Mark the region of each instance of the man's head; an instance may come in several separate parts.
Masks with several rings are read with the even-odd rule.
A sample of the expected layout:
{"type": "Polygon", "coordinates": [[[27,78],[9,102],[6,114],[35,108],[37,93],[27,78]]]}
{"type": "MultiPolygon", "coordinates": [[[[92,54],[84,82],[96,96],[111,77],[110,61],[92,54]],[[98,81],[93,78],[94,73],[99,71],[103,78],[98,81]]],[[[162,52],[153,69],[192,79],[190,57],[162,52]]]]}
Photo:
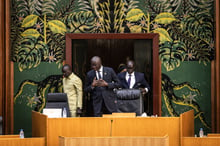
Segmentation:
{"type": "Polygon", "coordinates": [[[135,65],[134,61],[130,60],[128,60],[126,65],[127,69],[127,71],[129,74],[133,73],[135,69],[135,65]]]}
{"type": "Polygon", "coordinates": [[[63,76],[66,78],[70,76],[72,72],[72,69],[70,65],[66,64],[65,64],[62,69],[63,76]]]}
{"type": "Polygon", "coordinates": [[[92,57],[91,62],[91,67],[93,70],[98,71],[101,67],[102,65],[101,58],[97,56],[93,56],[95,57],[92,57]]]}

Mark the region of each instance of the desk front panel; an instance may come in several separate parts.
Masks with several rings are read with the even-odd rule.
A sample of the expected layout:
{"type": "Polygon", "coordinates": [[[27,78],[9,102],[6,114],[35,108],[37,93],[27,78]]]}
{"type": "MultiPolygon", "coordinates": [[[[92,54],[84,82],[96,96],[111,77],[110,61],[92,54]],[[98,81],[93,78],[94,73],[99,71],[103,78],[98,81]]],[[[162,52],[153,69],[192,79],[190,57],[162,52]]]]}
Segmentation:
{"type": "Polygon", "coordinates": [[[152,118],[148,117],[144,118],[140,117],[136,117],[138,118],[116,118],[112,119],[113,126],[112,129],[113,136],[155,136],[155,137],[167,135],[169,136],[169,140],[170,146],[178,146],[180,143],[180,125],[179,118],[177,117],[164,117],[152,118]]]}
{"type": "Polygon", "coordinates": [[[214,137],[205,137],[201,138],[197,137],[183,137],[182,140],[182,146],[220,146],[220,138],[214,137]]]}

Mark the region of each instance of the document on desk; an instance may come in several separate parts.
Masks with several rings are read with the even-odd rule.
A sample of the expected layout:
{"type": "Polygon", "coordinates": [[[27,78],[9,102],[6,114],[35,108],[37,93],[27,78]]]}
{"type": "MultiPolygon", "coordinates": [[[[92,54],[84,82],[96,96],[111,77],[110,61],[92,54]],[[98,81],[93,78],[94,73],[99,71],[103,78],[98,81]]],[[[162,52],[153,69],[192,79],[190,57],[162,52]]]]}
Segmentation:
{"type": "Polygon", "coordinates": [[[62,116],[62,109],[60,108],[44,108],[43,110],[43,114],[47,115],[49,119],[50,118],[61,118],[62,116]]]}

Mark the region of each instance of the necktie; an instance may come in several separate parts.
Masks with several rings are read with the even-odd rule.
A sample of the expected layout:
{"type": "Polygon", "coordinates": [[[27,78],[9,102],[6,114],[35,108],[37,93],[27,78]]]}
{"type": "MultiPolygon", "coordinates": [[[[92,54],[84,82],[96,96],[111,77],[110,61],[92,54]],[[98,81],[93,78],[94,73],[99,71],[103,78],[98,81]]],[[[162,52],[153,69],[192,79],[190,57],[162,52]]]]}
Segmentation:
{"type": "Polygon", "coordinates": [[[98,75],[99,79],[101,79],[101,75],[100,71],[98,71],[98,75]]]}
{"type": "Polygon", "coordinates": [[[131,74],[129,74],[129,77],[127,81],[128,85],[129,89],[130,88],[131,76],[131,74]]]}

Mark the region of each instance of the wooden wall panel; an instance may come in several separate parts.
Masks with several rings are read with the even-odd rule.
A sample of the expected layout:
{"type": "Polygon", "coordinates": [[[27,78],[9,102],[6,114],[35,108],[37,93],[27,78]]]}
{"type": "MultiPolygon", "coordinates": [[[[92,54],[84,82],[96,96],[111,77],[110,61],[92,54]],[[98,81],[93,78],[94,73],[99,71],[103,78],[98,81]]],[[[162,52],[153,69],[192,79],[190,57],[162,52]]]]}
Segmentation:
{"type": "Polygon", "coordinates": [[[3,98],[4,94],[3,90],[5,89],[3,89],[4,85],[4,79],[3,81],[4,75],[4,71],[3,73],[4,67],[4,57],[3,53],[4,55],[5,41],[4,25],[5,20],[4,22],[5,15],[4,2],[5,1],[1,0],[0,3],[0,23],[1,21],[0,26],[0,116],[2,116],[3,104],[2,105],[3,101],[3,98]]]}
{"type": "Polygon", "coordinates": [[[3,146],[45,146],[45,138],[21,138],[23,139],[19,138],[1,138],[0,141],[0,145],[3,146]]]}
{"type": "Polygon", "coordinates": [[[19,138],[21,136],[17,135],[0,135],[0,138],[19,138]]]}
{"type": "Polygon", "coordinates": [[[90,137],[59,137],[59,145],[62,146],[76,146],[74,145],[81,146],[169,146],[169,137],[167,136],[163,136],[165,137],[92,137],[94,138],[90,137]]]}
{"type": "Polygon", "coordinates": [[[220,9],[220,4],[219,0],[216,0],[216,7],[217,5],[216,10],[216,62],[217,60],[216,68],[216,72],[217,76],[216,81],[217,84],[216,85],[217,94],[216,95],[217,100],[216,104],[217,102],[216,115],[217,115],[216,122],[217,123],[216,128],[218,133],[220,133],[220,84],[219,86],[220,82],[220,69],[219,71],[220,65],[220,58],[219,60],[220,52],[220,25],[219,27],[220,23],[220,16],[219,12],[220,14],[219,7],[220,9]]]}
{"type": "Polygon", "coordinates": [[[47,145],[50,146],[58,146],[59,141],[58,136],[71,137],[106,137],[111,135],[110,130],[110,120],[107,118],[85,118],[81,117],[83,118],[49,118],[48,121],[48,134],[47,145]]]}
{"type": "Polygon", "coordinates": [[[32,111],[32,137],[45,137],[46,139],[45,143],[47,144],[47,138],[48,134],[47,132],[48,124],[48,120],[47,116],[42,114],[38,112],[32,111]]]}
{"type": "Polygon", "coordinates": [[[220,133],[210,133],[206,136],[209,137],[219,137],[220,139],[220,133]]]}
{"type": "Polygon", "coordinates": [[[140,118],[136,117],[138,118],[116,118],[112,119],[112,135],[115,136],[141,136],[157,136],[155,137],[167,135],[169,136],[169,145],[172,146],[176,146],[180,145],[180,118],[178,117],[164,117],[150,118],[152,117],[146,118],[140,118]]]}
{"type": "Polygon", "coordinates": [[[197,138],[193,137],[183,137],[182,139],[183,143],[182,146],[219,146],[220,144],[220,138],[214,137],[208,138],[210,137],[202,137],[204,138],[195,137],[197,138]]]}
{"type": "Polygon", "coordinates": [[[194,135],[194,110],[190,110],[190,111],[184,113],[180,115],[180,128],[181,130],[180,133],[181,131],[180,136],[183,137],[193,137],[194,135]]]}

